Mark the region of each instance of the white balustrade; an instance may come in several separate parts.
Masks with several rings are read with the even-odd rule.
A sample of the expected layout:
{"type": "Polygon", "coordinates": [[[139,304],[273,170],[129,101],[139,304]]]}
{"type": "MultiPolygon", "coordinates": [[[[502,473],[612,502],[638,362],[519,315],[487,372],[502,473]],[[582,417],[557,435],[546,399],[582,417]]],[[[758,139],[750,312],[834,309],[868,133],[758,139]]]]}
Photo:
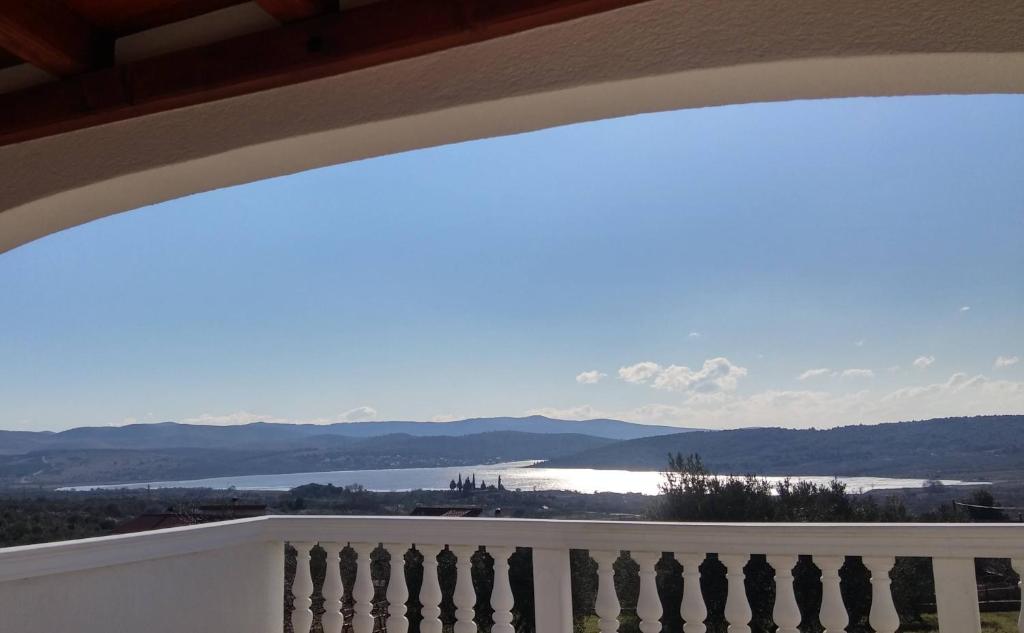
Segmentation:
{"type": "Polygon", "coordinates": [[[598,585],[595,606],[595,612],[599,619],[599,633],[615,633],[619,626],[619,617],[621,609],[620,603],[615,589],[614,578],[614,564],[620,553],[616,551],[593,551],[589,553],[596,562],[598,567],[598,585]]]}
{"type": "Polygon", "coordinates": [[[309,633],[313,622],[312,603],[312,596],[314,589],[311,573],[311,555],[310,551],[315,544],[311,542],[297,542],[293,544],[297,552],[296,571],[292,586],[293,602],[294,607],[291,620],[294,633],[309,633]]]}
{"type": "Polygon", "coordinates": [[[958,633],[980,633],[980,615],[977,597],[977,588],[974,558],[957,558],[939,557],[933,559],[932,563],[935,588],[937,615],[944,633],[950,631],[958,633]]]}
{"type": "Polygon", "coordinates": [[[363,543],[355,543],[353,548],[357,554],[357,573],[353,590],[354,608],[353,627],[354,633],[373,633],[374,624],[373,609],[374,588],[372,578],[372,562],[371,555],[377,544],[363,543]]]}
{"type": "Polygon", "coordinates": [[[640,621],[639,627],[642,633],[660,633],[661,629],[660,619],[663,612],[661,603],[656,584],[656,575],[655,566],[661,557],[660,553],[630,551],[631,558],[638,564],[640,581],[638,601],[636,610],[640,621]]]}
{"type": "Polygon", "coordinates": [[[534,547],[532,553],[534,592],[535,625],[538,633],[572,631],[573,622],[569,549],[563,546],[556,547],[534,547]]]}
{"type": "Polygon", "coordinates": [[[419,599],[422,605],[421,612],[423,619],[419,626],[422,633],[442,633],[442,624],[439,618],[441,612],[439,606],[442,599],[442,594],[439,583],[437,557],[443,547],[439,545],[417,545],[417,549],[423,554],[423,579],[419,599]]]}
{"type": "Polygon", "coordinates": [[[493,620],[492,633],[515,633],[512,624],[512,610],[514,602],[509,575],[509,559],[514,552],[514,548],[505,546],[487,547],[494,561],[493,570],[494,576],[492,593],[490,603],[493,610],[493,620]]]}
{"type": "Polygon", "coordinates": [[[297,553],[291,586],[294,608],[288,616],[295,633],[309,633],[314,625],[311,550],[318,541],[326,552],[323,633],[338,633],[349,624],[342,619],[343,584],[339,560],[344,543],[350,543],[357,554],[352,625],[354,633],[372,633],[376,621],[372,554],[380,542],[386,543],[392,561],[386,589],[389,633],[408,633],[405,602],[410,598],[402,559],[411,544],[423,554],[423,580],[419,593],[423,633],[442,633],[438,553],[447,545],[456,555],[455,616],[457,633],[474,632],[476,594],[472,576],[472,558],[482,542],[493,559],[493,633],[512,633],[513,587],[508,563],[517,546],[532,549],[534,612],[521,615],[535,620],[537,633],[564,633],[572,629],[570,547],[586,551],[597,561],[598,586],[595,607],[600,633],[617,632],[619,612],[613,568],[620,551],[629,551],[639,567],[638,613],[642,633],[660,632],[662,611],[655,571],[663,552],[673,552],[682,567],[683,593],[680,609],[684,633],[704,633],[707,608],[700,586],[703,552],[715,552],[726,569],[728,588],[725,611],[730,633],[750,633],[751,610],[745,586],[745,569],[752,553],[765,554],[775,571],[776,598],[772,613],[781,633],[795,633],[802,617],[793,587],[793,569],[802,554],[821,569],[821,607],[817,615],[827,633],[842,633],[849,623],[838,574],[847,556],[860,556],[871,578],[870,626],[878,633],[894,633],[900,626],[891,591],[890,573],[898,557],[923,557],[932,560],[940,632],[945,633],[980,633],[974,565],[976,558],[1008,558],[1019,573],[1024,567],[1024,526],[1017,524],[702,524],[397,517],[327,517],[297,516],[248,519],[156,532],[2,549],[0,555],[0,629],[29,633],[73,629],[86,633],[120,630],[145,630],[157,633],[212,629],[225,633],[280,633],[285,615],[281,594],[286,582],[283,543],[292,543],[297,553]],[[246,603],[247,609],[225,611],[223,605],[246,603]],[[129,600],[107,601],[109,595],[132,596],[129,600]]]}
{"type": "Polygon", "coordinates": [[[801,617],[794,590],[792,571],[797,562],[797,556],[785,556],[775,555],[767,557],[768,562],[775,571],[775,585],[776,593],[773,611],[773,619],[778,626],[777,633],[799,633],[799,626],[801,617]]]}
{"type": "Polygon", "coordinates": [[[344,625],[344,617],[342,612],[344,589],[340,571],[340,557],[345,544],[333,542],[322,542],[321,547],[326,551],[326,574],[322,590],[325,611],[322,617],[322,624],[324,633],[342,633],[344,625]]]}
{"type": "Polygon", "coordinates": [[[895,557],[863,557],[863,563],[870,573],[870,581],[872,588],[872,600],[869,615],[869,623],[876,633],[895,633],[899,626],[899,618],[893,602],[891,591],[891,582],[889,573],[895,563],[895,557]]]}
{"type": "Polygon", "coordinates": [[[1018,619],[1018,633],[1024,633],[1024,558],[1019,559],[1011,559],[1011,565],[1014,570],[1018,574],[1019,578],[1018,586],[1021,590],[1018,619]]]}
{"type": "Polygon", "coordinates": [[[453,599],[456,609],[456,618],[454,633],[476,633],[477,628],[474,621],[476,597],[472,579],[472,555],[479,549],[474,546],[463,545],[450,548],[456,557],[456,584],[453,599]]]}
{"type": "Polygon", "coordinates": [[[405,574],[405,564],[404,555],[409,548],[408,544],[391,543],[385,545],[385,549],[390,553],[390,575],[388,581],[386,596],[388,604],[388,617],[386,621],[386,626],[388,633],[407,633],[410,624],[405,614],[407,610],[406,603],[409,597],[405,574]]]}
{"type": "Polygon", "coordinates": [[[842,598],[839,571],[845,561],[845,557],[831,556],[814,557],[814,561],[821,571],[822,595],[822,602],[819,615],[820,622],[825,629],[825,633],[843,633],[849,622],[849,617],[842,598]]]}
{"type": "Polygon", "coordinates": [[[728,591],[724,615],[729,624],[728,633],[752,633],[749,624],[752,618],[752,613],[746,593],[744,568],[749,560],[749,555],[720,555],[719,559],[726,568],[727,574],[728,591]]]}
{"type": "Polygon", "coordinates": [[[687,554],[676,554],[677,561],[682,564],[683,588],[683,594],[680,611],[684,622],[683,633],[705,633],[706,629],[704,621],[707,617],[707,611],[701,589],[700,580],[701,576],[699,568],[706,555],[687,554]]]}

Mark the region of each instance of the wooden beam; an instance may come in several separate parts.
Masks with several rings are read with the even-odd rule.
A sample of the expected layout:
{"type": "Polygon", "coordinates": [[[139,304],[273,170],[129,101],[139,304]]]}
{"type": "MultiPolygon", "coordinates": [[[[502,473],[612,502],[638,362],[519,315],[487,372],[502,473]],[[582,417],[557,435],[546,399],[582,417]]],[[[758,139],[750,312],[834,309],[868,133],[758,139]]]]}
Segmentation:
{"type": "Polygon", "coordinates": [[[353,71],[486,40],[647,1],[649,0],[387,0],[302,21],[276,29],[139,61],[0,96],[0,145],[13,143],[153,113],[353,71]]]}
{"type": "Polygon", "coordinates": [[[338,10],[338,0],[255,0],[259,5],[268,13],[280,22],[285,23],[306,19],[338,10]]]}
{"type": "Polygon", "coordinates": [[[0,46],[21,59],[53,74],[63,76],[79,73],[111,62],[113,55],[113,41],[87,23],[57,0],[11,0],[4,3],[0,9],[0,46]]]}

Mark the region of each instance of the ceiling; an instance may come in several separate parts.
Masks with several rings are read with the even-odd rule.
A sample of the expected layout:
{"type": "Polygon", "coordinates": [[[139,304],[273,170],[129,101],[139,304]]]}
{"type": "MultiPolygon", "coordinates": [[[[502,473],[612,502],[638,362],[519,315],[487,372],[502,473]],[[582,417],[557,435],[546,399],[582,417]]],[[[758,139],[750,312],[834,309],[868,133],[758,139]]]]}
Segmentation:
{"type": "Polygon", "coordinates": [[[235,0],[14,0],[0,5],[0,146],[91,126],[365,68],[638,3],[646,0],[339,0],[235,0]]]}

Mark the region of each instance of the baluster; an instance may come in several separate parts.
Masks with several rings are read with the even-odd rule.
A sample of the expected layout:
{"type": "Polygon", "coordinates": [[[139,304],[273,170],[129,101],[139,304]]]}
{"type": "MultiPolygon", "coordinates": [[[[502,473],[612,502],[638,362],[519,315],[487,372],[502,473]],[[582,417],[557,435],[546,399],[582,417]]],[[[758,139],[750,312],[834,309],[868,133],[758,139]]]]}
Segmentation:
{"type": "Polygon", "coordinates": [[[453,601],[456,607],[456,622],[454,628],[454,633],[476,633],[477,629],[474,621],[476,597],[472,577],[472,556],[478,548],[473,546],[462,545],[450,547],[456,557],[456,584],[453,597],[453,601]]]}
{"type": "Polygon", "coordinates": [[[683,633],[705,633],[706,629],[704,621],[707,617],[707,612],[700,584],[700,566],[706,556],[702,554],[676,554],[676,558],[683,565],[683,594],[680,611],[684,622],[683,633]]]}
{"type": "Polygon", "coordinates": [[[869,623],[876,633],[895,633],[899,625],[899,618],[892,599],[889,572],[895,563],[895,557],[863,557],[863,563],[870,573],[870,580],[872,587],[872,600],[869,615],[869,623]]]}
{"type": "Polygon", "coordinates": [[[821,571],[822,595],[822,600],[819,618],[822,625],[825,629],[825,633],[843,633],[849,622],[848,614],[842,598],[839,571],[845,561],[844,557],[830,556],[828,557],[815,557],[814,561],[821,571]]]}
{"type": "Polygon", "coordinates": [[[406,603],[409,597],[405,573],[405,565],[404,556],[409,546],[405,544],[388,544],[384,547],[391,553],[390,572],[386,595],[388,606],[388,617],[386,621],[386,630],[390,633],[407,633],[409,625],[408,619],[405,615],[407,610],[406,603]]]}
{"type": "Polygon", "coordinates": [[[957,633],[980,633],[981,629],[974,558],[947,558],[937,557],[932,559],[932,569],[935,586],[936,610],[939,626],[943,632],[953,631],[957,633]]]}
{"type": "Polygon", "coordinates": [[[311,610],[312,598],[314,587],[311,575],[310,560],[311,560],[310,551],[315,544],[309,542],[292,543],[297,552],[296,569],[292,587],[293,602],[292,625],[294,633],[309,633],[313,620],[313,614],[311,610]]]}
{"type": "Polygon", "coordinates": [[[492,633],[514,633],[511,609],[515,606],[509,578],[509,559],[515,548],[504,546],[502,547],[487,547],[494,561],[493,570],[494,575],[493,586],[490,603],[494,612],[492,616],[493,622],[492,633]]]}
{"type": "Polygon", "coordinates": [[[376,544],[362,543],[352,545],[358,556],[356,581],[353,588],[354,608],[355,613],[352,621],[354,633],[373,633],[374,619],[372,614],[373,608],[374,588],[372,580],[372,565],[371,554],[376,547],[376,544]]]}
{"type": "Polygon", "coordinates": [[[1017,625],[1019,633],[1024,633],[1024,559],[1011,559],[1011,567],[1015,570],[1019,577],[1018,587],[1021,589],[1021,601],[1017,625]]]}
{"type": "Polygon", "coordinates": [[[535,628],[540,633],[571,631],[573,626],[571,575],[569,549],[532,548],[532,555],[534,587],[535,628]]]}
{"type": "Polygon", "coordinates": [[[425,633],[442,633],[442,624],[439,618],[440,614],[439,605],[442,599],[438,576],[438,566],[437,557],[442,547],[438,545],[417,545],[417,549],[423,554],[423,579],[420,591],[420,601],[422,605],[421,614],[423,618],[420,624],[420,632],[425,633]]]}
{"type": "Polygon", "coordinates": [[[322,617],[322,624],[324,633],[342,633],[344,622],[344,616],[341,610],[344,593],[344,589],[340,571],[340,556],[344,545],[339,543],[320,543],[326,553],[326,574],[322,591],[324,599],[324,607],[325,611],[322,617]]]}
{"type": "Polygon", "coordinates": [[[591,556],[598,564],[598,587],[595,605],[595,612],[599,618],[599,633],[616,633],[620,623],[618,619],[621,609],[614,585],[614,564],[618,557],[619,552],[603,551],[591,551],[591,556]]]}
{"type": "Polygon", "coordinates": [[[662,627],[660,621],[662,610],[661,602],[657,591],[655,565],[662,558],[660,554],[648,552],[631,552],[631,556],[639,566],[640,587],[637,608],[637,614],[640,619],[640,630],[644,633],[660,633],[662,627]]]}
{"type": "Polygon", "coordinates": [[[1014,558],[1010,563],[1020,580],[1016,585],[1021,588],[1021,605],[1020,612],[1017,616],[1017,629],[1020,633],[1024,633],[1024,558],[1014,558]]]}
{"type": "Polygon", "coordinates": [[[794,591],[792,571],[797,562],[797,556],[768,556],[768,562],[775,570],[776,597],[773,612],[773,619],[778,626],[777,633],[799,633],[798,629],[801,618],[794,591]]]}
{"type": "Polygon", "coordinates": [[[752,618],[752,613],[746,593],[744,569],[749,559],[749,555],[720,555],[719,559],[726,568],[727,573],[728,589],[727,599],[725,607],[725,617],[729,624],[727,633],[752,633],[749,624],[752,618]]]}

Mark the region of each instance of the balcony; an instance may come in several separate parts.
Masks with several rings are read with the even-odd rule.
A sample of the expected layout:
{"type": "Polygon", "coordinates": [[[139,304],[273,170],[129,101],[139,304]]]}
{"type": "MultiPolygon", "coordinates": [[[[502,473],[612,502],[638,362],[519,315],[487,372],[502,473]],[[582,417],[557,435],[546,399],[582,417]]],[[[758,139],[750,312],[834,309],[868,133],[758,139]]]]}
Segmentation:
{"type": "Polygon", "coordinates": [[[406,603],[420,605],[423,633],[471,633],[477,630],[475,605],[489,603],[494,615],[480,614],[496,633],[512,633],[514,615],[526,608],[514,602],[524,579],[509,572],[509,558],[520,548],[529,548],[532,559],[532,614],[538,633],[567,633],[573,630],[570,550],[585,550],[597,565],[596,613],[602,633],[617,631],[620,605],[615,589],[612,564],[625,551],[638,567],[639,589],[635,611],[642,633],[661,632],[663,612],[654,566],[668,554],[682,567],[681,615],[684,633],[703,633],[707,609],[701,590],[701,565],[710,553],[723,565],[728,589],[724,612],[731,633],[747,633],[752,613],[743,571],[752,555],[763,554],[774,572],[775,598],[771,613],[780,633],[796,633],[802,618],[794,590],[793,570],[802,555],[821,570],[820,622],[827,631],[843,631],[849,622],[838,573],[847,556],[860,557],[871,581],[870,626],[879,633],[893,633],[899,626],[888,577],[897,556],[931,558],[939,626],[943,633],[980,632],[974,558],[1009,558],[1018,573],[1024,569],[1024,524],[705,524],[445,518],[272,516],[128,535],[0,549],[0,629],[6,632],[76,631],[86,633],[113,631],[251,633],[339,631],[405,633],[409,627],[406,603]],[[340,564],[327,565],[324,579],[315,583],[310,561],[315,544],[334,562],[349,545],[357,555],[349,605],[340,564]],[[442,623],[440,606],[447,597],[438,573],[438,556],[446,547],[455,556],[454,623],[442,623]],[[423,557],[423,567],[395,566],[390,574],[374,552],[379,546],[394,556],[415,548],[423,557]],[[494,562],[486,584],[494,588],[478,602],[479,567],[474,585],[472,558],[482,547],[494,562]],[[297,551],[295,572],[286,575],[286,543],[297,551]],[[406,571],[423,572],[418,591],[410,592],[406,571]],[[285,622],[285,602],[296,605],[285,622]],[[314,599],[324,612],[313,616],[314,599]]]}

